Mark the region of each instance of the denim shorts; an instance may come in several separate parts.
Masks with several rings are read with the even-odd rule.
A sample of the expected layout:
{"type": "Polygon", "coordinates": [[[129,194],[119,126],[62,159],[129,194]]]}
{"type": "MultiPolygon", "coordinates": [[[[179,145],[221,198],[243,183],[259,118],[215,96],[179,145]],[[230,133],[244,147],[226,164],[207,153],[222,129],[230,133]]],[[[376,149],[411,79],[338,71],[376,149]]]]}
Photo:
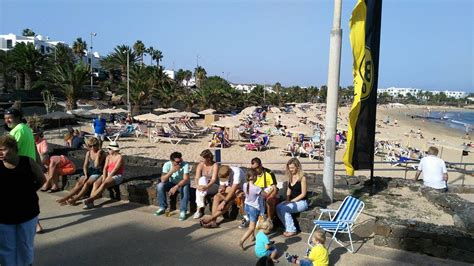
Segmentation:
{"type": "Polygon", "coordinates": [[[93,174],[92,176],[91,174],[87,180],[88,181],[90,180],[94,182],[102,175],[99,174],[93,174]]]}
{"type": "Polygon", "coordinates": [[[119,174],[119,175],[112,176],[112,178],[115,182],[115,185],[117,185],[121,184],[123,180],[123,176],[119,174]]]}
{"type": "Polygon", "coordinates": [[[273,252],[276,251],[276,247],[275,246],[271,246],[270,249],[269,248],[266,252],[266,255],[264,256],[270,257],[273,252]]]}
{"type": "Polygon", "coordinates": [[[247,204],[245,204],[244,209],[244,210],[248,216],[250,221],[256,223],[258,219],[260,212],[258,209],[247,204]]]}

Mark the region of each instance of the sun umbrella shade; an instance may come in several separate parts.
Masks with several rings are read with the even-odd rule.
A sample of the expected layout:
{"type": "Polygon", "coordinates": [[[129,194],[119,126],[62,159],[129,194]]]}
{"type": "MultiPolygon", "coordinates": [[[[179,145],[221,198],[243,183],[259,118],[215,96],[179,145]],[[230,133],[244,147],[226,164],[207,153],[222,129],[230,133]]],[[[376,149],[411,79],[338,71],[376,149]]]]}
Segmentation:
{"type": "Polygon", "coordinates": [[[213,114],[217,111],[213,109],[207,109],[199,112],[197,113],[201,115],[213,114]]]}
{"type": "Polygon", "coordinates": [[[270,110],[272,113],[282,113],[280,109],[276,107],[271,107],[270,110]]]}
{"type": "Polygon", "coordinates": [[[221,120],[211,123],[212,126],[223,127],[229,128],[241,126],[241,121],[236,117],[228,117],[221,120]]]}
{"type": "Polygon", "coordinates": [[[46,119],[58,120],[61,119],[74,119],[75,117],[74,115],[66,113],[66,112],[57,111],[47,114],[43,115],[43,118],[46,119]]]}
{"type": "Polygon", "coordinates": [[[157,122],[165,120],[164,118],[160,118],[160,117],[156,115],[151,113],[147,113],[147,114],[138,115],[133,118],[139,121],[148,121],[157,122]]]}

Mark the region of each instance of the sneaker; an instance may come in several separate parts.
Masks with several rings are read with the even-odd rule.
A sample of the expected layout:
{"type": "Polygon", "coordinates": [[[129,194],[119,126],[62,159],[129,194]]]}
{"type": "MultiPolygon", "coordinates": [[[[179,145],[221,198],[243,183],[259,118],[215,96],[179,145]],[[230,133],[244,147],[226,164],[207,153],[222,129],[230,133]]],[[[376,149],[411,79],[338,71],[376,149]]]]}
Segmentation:
{"type": "Polygon", "coordinates": [[[182,221],[184,221],[186,218],[186,212],[182,211],[181,211],[179,216],[179,220],[182,221]]]}
{"type": "Polygon", "coordinates": [[[84,205],[83,209],[85,209],[85,210],[94,208],[94,203],[92,202],[88,202],[84,201],[83,203],[84,205]]]}
{"type": "Polygon", "coordinates": [[[165,209],[161,208],[159,208],[154,214],[155,216],[159,216],[165,213],[165,209]]]}
{"type": "Polygon", "coordinates": [[[295,255],[289,255],[289,253],[285,253],[285,257],[288,262],[291,263],[295,263],[298,257],[295,255]]]}
{"type": "Polygon", "coordinates": [[[249,225],[249,221],[244,218],[242,218],[241,224],[237,227],[240,229],[244,229],[248,227],[249,225]]]}
{"type": "Polygon", "coordinates": [[[193,214],[193,219],[199,219],[204,215],[199,211],[200,210],[196,211],[194,215],[193,214]]]}

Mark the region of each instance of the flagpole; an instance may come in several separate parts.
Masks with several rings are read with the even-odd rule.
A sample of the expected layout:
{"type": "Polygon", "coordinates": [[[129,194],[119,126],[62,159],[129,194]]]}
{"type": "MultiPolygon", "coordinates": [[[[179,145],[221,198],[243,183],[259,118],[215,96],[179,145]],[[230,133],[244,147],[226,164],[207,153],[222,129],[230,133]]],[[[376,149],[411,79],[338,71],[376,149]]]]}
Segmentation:
{"type": "Polygon", "coordinates": [[[340,73],[341,49],[342,32],[341,25],[341,16],[342,0],[334,0],[334,10],[333,25],[330,36],[330,43],[328,75],[327,103],[326,116],[326,125],[325,148],[324,156],[323,191],[324,201],[333,202],[334,184],[335,158],[337,121],[338,100],[338,96],[340,73]]]}

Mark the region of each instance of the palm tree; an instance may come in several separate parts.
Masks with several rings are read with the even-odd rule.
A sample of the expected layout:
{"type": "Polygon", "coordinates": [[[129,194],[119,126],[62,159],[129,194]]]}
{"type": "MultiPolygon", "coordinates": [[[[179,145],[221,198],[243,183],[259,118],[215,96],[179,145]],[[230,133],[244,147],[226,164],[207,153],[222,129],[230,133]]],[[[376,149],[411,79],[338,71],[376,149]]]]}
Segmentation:
{"type": "Polygon", "coordinates": [[[6,51],[0,50],[0,88],[4,91],[6,91],[7,87],[7,76],[9,76],[10,72],[13,68],[13,63],[12,58],[10,53],[6,51]]]}
{"type": "Polygon", "coordinates": [[[168,76],[164,71],[163,67],[158,67],[158,71],[154,71],[153,78],[153,89],[152,93],[154,97],[158,98],[160,102],[162,107],[170,107],[173,103],[177,101],[177,90],[178,86],[175,81],[168,76]]]}
{"type": "Polygon", "coordinates": [[[77,38],[76,41],[74,41],[72,48],[74,55],[81,59],[81,63],[83,60],[83,56],[84,58],[87,48],[87,43],[81,38],[77,38]]]}
{"type": "Polygon", "coordinates": [[[188,70],[186,70],[185,73],[186,87],[190,86],[188,85],[190,80],[191,80],[192,76],[192,71],[188,70]]]}
{"type": "Polygon", "coordinates": [[[140,61],[142,65],[144,64],[143,59],[144,53],[146,52],[146,48],[144,43],[140,40],[137,40],[133,46],[133,49],[136,55],[136,56],[140,58],[140,61]]]}
{"type": "Polygon", "coordinates": [[[54,84],[60,88],[64,94],[66,98],[66,110],[73,110],[76,106],[76,100],[77,96],[83,87],[89,80],[89,67],[82,62],[80,62],[76,64],[71,63],[61,64],[55,65],[54,69],[50,77],[54,84]]]}
{"type": "Polygon", "coordinates": [[[145,54],[146,52],[150,57],[150,66],[153,66],[153,54],[155,50],[154,49],[151,45],[150,47],[145,50],[145,54]]]}
{"type": "Polygon", "coordinates": [[[29,37],[33,37],[37,34],[31,30],[32,29],[26,28],[24,30],[23,28],[22,35],[22,36],[29,37]]]}
{"type": "Polygon", "coordinates": [[[195,69],[196,86],[199,88],[200,87],[202,82],[206,77],[207,73],[205,69],[203,67],[199,66],[198,65],[195,69]]]}
{"type": "Polygon", "coordinates": [[[134,64],[130,70],[130,102],[133,104],[132,113],[139,114],[141,106],[145,104],[147,100],[149,100],[152,89],[153,83],[152,75],[153,69],[150,67],[139,65],[134,64]]]}
{"type": "Polygon", "coordinates": [[[16,72],[16,89],[20,89],[23,84],[23,77],[24,79],[24,88],[28,90],[32,89],[32,83],[36,78],[36,72],[45,61],[45,56],[36,50],[34,45],[31,43],[26,44],[24,43],[19,43],[11,50],[12,54],[12,59],[14,63],[14,67],[16,72]]]}
{"type": "Polygon", "coordinates": [[[127,54],[128,54],[130,69],[131,69],[136,62],[137,61],[136,57],[136,53],[132,51],[132,50],[129,46],[125,45],[120,45],[115,48],[113,53],[110,56],[110,61],[115,67],[116,68],[120,70],[121,74],[121,78],[122,82],[125,82],[127,78],[127,54]]]}
{"type": "Polygon", "coordinates": [[[161,51],[157,50],[153,50],[153,52],[151,56],[152,56],[152,60],[156,60],[157,64],[157,67],[161,66],[160,65],[160,61],[162,60],[163,56],[161,51]]]}
{"type": "Polygon", "coordinates": [[[277,98],[277,103],[278,107],[281,107],[282,105],[281,89],[281,85],[278,81],[277,84],[276,82],[273,88],[276,94],[277,98]]]}

